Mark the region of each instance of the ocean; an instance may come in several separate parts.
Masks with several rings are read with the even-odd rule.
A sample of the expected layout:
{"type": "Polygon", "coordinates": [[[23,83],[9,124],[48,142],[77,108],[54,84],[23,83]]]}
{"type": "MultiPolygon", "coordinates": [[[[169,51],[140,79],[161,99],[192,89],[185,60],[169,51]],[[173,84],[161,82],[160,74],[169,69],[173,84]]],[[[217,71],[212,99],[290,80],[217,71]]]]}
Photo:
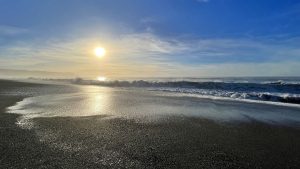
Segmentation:
{"type": "Polygon", "coordinates": [[[157,79],[151,78],[139,80],[135,79],[125,80],[112,80],[100,82],[94,81],[80,81],[75,83],[85,84],[89,84],[112,87],[133,87],[144,88],[148,90],[169,92],[178,93],[193,94],[199,96],[211,96],[225,98],[230,98],[238,100],[250,100],[274,102],[289,103],[296,104],[300,104],[300,77],[249,77],[247,78],[155,78],[157,79]]]}
{"type": "Polygon", "coordinates": [[[187,78],[183,79],[175,78],[146,79],[140,80],[135,79],[127,80],[112,80],[103,82],[84,80],[75,83],[82,85],[68,85],[59,88],[56,93],[53,88],[40,90],[44,94],[35,94],[39,96],[29,97],[9,108],[9,112],[15,113],[24,115],[18,120],[18,125],[29,128],[34,127],[30,119],[38,117],[56,117],[109,115],[113,117],[133,119],[141,122],[165,120],[172,116],[186,116],[203,118],[221,122],[243,122],[258,121],[271,124],[284,125],[300,127],[300,78],[294,78],[289,78],[187,78]],[[45,91],[54,91],[50,93],[45,94],[45,91]],[[69,90],[69,92],[60,92],[69,90]]]}

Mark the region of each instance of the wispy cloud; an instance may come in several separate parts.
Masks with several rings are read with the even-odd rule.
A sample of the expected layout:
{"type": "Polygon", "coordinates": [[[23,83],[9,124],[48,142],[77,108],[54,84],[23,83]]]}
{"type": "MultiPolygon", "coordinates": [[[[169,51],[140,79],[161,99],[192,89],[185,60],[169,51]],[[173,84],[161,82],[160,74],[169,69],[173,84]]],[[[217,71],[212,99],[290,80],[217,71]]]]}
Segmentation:
{"type": "Polygon", "coordinates": [[[7,36],[17,35],[25,33],[29,32],[28,31],[28,30],[23,28],[12,26],[4,25],[0,25],[0,35],[9,35],[7,36]]]}
{"type": "Polygon", "coordinates": [[[186,39],[162,38],[150,33],[142,33],[138,34],[131,34],[123,36],[120,40],[115,42],[127,50],[126,52],[131,55],[136,54],[140,56],[158,56],[169,62],[193,63],[197,64],[202,63],[222,63],[226,62],[228,63],[235,62],[239,63],[246,62],[271,62],[285,60],[292,60],[300,61],[300,57],[299,48],[296,44],[300,42],[300,38],[295,38],[283,40],[280,42],[267,39],[266,40],[260,39],[228,39],[224,38],[215,39],[211,38],[201,39],[186,39]]]}

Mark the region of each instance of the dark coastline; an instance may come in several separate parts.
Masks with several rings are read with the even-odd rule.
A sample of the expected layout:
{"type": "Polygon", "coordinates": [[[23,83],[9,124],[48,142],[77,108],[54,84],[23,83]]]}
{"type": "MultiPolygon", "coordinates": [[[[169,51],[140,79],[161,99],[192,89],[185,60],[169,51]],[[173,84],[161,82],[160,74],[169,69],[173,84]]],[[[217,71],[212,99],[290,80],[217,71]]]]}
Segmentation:
{"type": "MultiPolygon", "coordinates": [[[[170,118],[168,122],[160,123],[138,123],[134,121],[120,118],[109,120],[104,116],[82,117],[70,117],[42,118],[34,119],[39,131],[22,129],[15,125],[18,115],[5,113],[6,107],[13,105],[18,101],[22,100],[24,96],[0,94],[0,168],[99,168],[298,168],[300,164],[300,130],[293,128],[268,125],[257,122],[233,124],[215,122],[198,118],[176,117],[170,118]],[[55,138],[40,138],[46,133],[61,133],[55,138]],[[64,144],[63,149],[58,147],[64,144]]],[[[6,81],[0,81],[0,91],[14,90],[19,87],[36,87],[41,85],[6,81]]]]}

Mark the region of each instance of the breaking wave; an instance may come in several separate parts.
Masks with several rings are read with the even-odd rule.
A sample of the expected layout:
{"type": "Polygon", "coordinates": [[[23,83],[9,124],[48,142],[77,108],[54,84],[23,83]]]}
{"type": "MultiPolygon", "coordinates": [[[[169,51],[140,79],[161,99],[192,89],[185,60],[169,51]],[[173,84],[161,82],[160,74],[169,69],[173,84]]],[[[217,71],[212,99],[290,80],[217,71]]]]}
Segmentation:
{"type": "Polygon", "coordinates": [[[300,83],[296,82],[288,82],[279,80],[277,81],[263,81],[259,82],[237,81],[203,81],[199,82],[195,81],[155,81],[137,80],[132,81],[106,81],[102,82],[94,81],[74,81],[74,83],[79,84],[84,84],[105,86],[112,87],[128,87],[147,88],[148,90],[170,92],[185,93],[201,95],[223,97],[241,99],[245,99],[265,101],[280,102],[285,103],[300,104],[300,83]]]}

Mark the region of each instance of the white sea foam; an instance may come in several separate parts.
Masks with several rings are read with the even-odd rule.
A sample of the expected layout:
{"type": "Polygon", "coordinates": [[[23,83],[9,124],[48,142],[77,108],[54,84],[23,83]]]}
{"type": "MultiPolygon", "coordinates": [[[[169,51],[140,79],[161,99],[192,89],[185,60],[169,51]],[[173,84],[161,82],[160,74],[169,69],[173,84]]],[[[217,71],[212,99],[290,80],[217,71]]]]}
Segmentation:
{"type": "Polygon", "coordinates": [[[249,101],[253,100],[253,102],[258,101],[262,101],[268,103],[274,104],[274,102],[283,103],[278,105],[297,106],[298,108],[297,103],[299,106],[298,101],[300,104],[300,94],[289,93],[269,92],[255,92],[231,91],[223,90],[205,89],[187,88],[183,88],[165,87],[159,88],[155,87],[157,88],[148,88],[148,90],[155,91],[161,91],[177,93],[190,94],[197,96],[196,95],[207,98],[211,98],[211,96],[216,97],[221,97],[220,99],[232,98],[235,100],[240,100],[249,101]]]}
{"type": "MultiPolygon", "coordinates": [[[[284,107],[291,108],[299,108],[300,110],[300,104],[283,103],[281,102],[267,101],[257,100],[245,99],[245,97],[239,97],[235,96],[229,97],[225,97],[222,95],[204,95],[206,94],[201,95],[193,93],[174,93],[172,92],[168,94],[162,94],[165,96],[170,95],[168,96],[182,97],[184,96],[198,98],[214,100],[227,101],[235,102],[248,103],[253,103],[265,105],[271,105],[284,107]]],[[[150,90],[150,91],[154,91],[153,90],[150,90]]],[[[240,96],[239,94],[236,95],[240,96]]],[[[155,91],[157,91],[158,90],[154,90],[155,91]]],[[[235,95],[234,93],[233,95],[235,95]]]]}

